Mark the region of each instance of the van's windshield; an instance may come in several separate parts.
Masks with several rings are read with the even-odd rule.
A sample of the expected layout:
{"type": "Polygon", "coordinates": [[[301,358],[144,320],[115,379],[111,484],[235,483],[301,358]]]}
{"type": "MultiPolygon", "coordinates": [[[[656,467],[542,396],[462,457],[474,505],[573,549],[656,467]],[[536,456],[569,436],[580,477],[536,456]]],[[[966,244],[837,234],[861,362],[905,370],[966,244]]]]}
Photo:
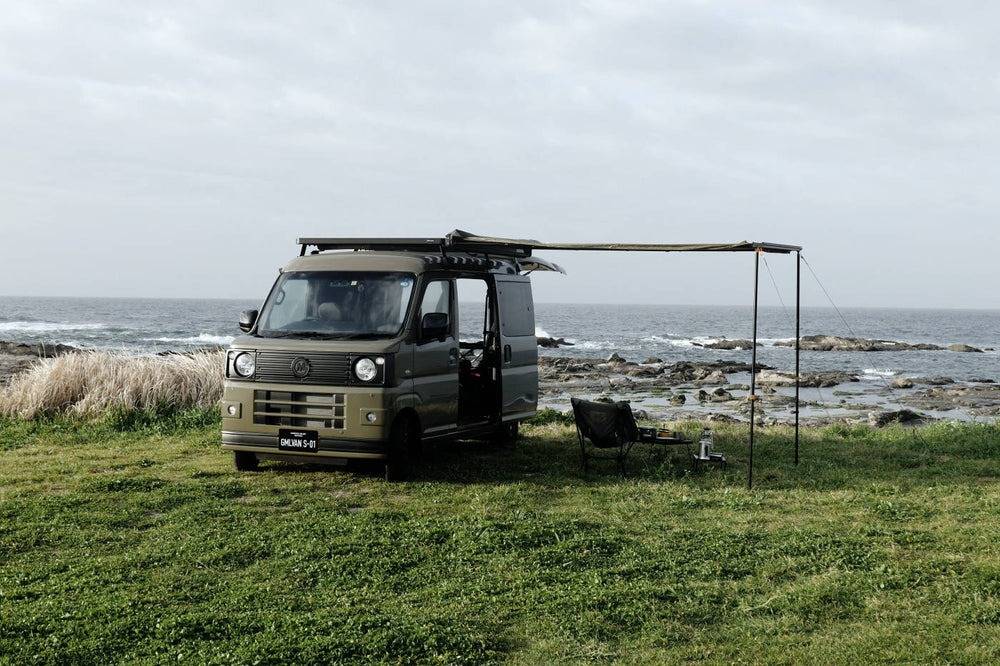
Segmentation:
{"type": "Polygon", "coordinates": [[[410,273],[310,271],[306,272],[288,272],[281,275],[263,307],[256,335],[269,337],[351,339],[370,339],[394,337],[401,331],[413,290],[414,275],[410,273]]]}

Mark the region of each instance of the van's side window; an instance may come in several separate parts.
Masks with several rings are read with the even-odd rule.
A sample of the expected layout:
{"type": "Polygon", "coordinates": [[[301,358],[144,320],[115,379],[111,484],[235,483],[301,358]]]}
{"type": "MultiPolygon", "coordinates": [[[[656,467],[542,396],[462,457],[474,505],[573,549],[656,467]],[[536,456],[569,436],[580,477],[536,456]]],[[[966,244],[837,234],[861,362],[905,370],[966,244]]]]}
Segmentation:
{"type": "Polygon", "coordinates": [[[520,336],[535,336],[535,326],[531,288],[530,284],[526,282],[500,282],[498,286],[501,320],[501,330],[504,335],[513,337],[520,336]]]}
{"type": "Polygon", "coordinates": [[[426,313],[442,313],[447,314],[449,318],[449,322],[452,321],[451,310],[451,282],[447,280],[436,280],[428,283],[425,289],[420,310],[421,320],[426,313]]]}

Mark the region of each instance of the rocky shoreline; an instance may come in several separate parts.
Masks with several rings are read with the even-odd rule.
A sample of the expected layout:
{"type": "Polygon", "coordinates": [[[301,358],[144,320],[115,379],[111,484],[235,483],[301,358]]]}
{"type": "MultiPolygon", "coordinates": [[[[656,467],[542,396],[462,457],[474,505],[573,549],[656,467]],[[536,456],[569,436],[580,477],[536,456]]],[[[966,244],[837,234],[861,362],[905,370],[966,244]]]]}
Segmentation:
{"type": "Polygon", "coordinates": [[[28,368],[40,358],[49,358],[80,350],[67,345],[41,343],[33,344],[5,341],[0,341],[0,386],[6,385],[10,380],[12,376],[28,368]]]}
{"type": "MultiPolygon", "coordinates": [[[[911,343],[899,341],[825,335],[809,335],[800,337],[800,350],[807,351],[887,352],[914,351],[949,351],[959,353],[981,353],[997,350],[991,347],[980,348],[964,343],[955,343],[944,346],[927,343],[911,343]]],[[[711,350],[744,351],[752,349],[753,341],[746,339],[729,339],[722,337],[714,340],[702,342],[692,341],[692,346],[711,350]]],[[[556,348],[575,345],[564,338],[541,336],[537,338],[541,348],[556,348]]],[[[779,340],[772,343],[774,347],[794,347],[795,338],[787,340],[779,340]]],[[[762,347],[763,343],[757,342],[757,348],[762,347]]]]}
{"type": "MultiPolygon", "coordinates": [[[[750,363],[723,360],[704,362],[682,361],[667,364],[655,356],[640,362],[630,361],[615,353],[606,358],[540,356],[540,404],[565,410],[571,397],[630,401],[643,416],[654,419],[748,420],[750,363]]],[[[928,422],[936,420],[990,420],[1000,417],[1000,385],[988,377],[963,383],[947,377],[898,378],[892,382],[863,381],[859,373],[838,371],[802,372],[800,388],[802,422],[813,425],[843,422],[881,426],[894,422],[928,422]]],[[[795,419],[794,374],[779,371],[758,363],[758,421],[765,424],[787,423],[795,419]]]]}
{"type": "MultiPolygon", "coordinates": [[[[607,357],[555,356],[543,354],[539,357],[540,405],[568,410],[570,397],[630,401],[643,415],[656,419],[747,420],[751,364],[740,360],[688,361],[666,362],[653,356],[639,362],[626,359],[616,352],[607,357]]],[[[945,419],[988,420],[1000,418],[1000,386],[995,378],[984,377],[962,382],[945,376],[897,377],[878,382],[863,381],[861,374],[844,371],[805,371],[801,376],[802,423],[815,424],[839,422],[882,424],[897,421],[929,421],[945,419]]],[[[762,423],[787,423],[794,419],[794,375],[757,363],[758,417],[762,423]]],[[[31,344],[0,341],[0,386],[8,384],[12,375],[27,369],[40,358],[52,357],[83,350],[60,344],[31,344]]],[[[805,336],[802,349],[817,351],[947,350],[938,346],[827,336],[805,336]]],[[[750,350],[749,340],[721,340],[701,346],[711,349],[750,350]]],[[[538,345],[544,350],[570,344],[560,338],[547,338],[538,345]]],[[[789,346],[792,342],[778,341],[777,346],[789,346]]],[[[951,351],[969,353],[970,349],[956,349],[951,351]]],[[[972,353],[983,351],[972,347],[972,353]]]]}

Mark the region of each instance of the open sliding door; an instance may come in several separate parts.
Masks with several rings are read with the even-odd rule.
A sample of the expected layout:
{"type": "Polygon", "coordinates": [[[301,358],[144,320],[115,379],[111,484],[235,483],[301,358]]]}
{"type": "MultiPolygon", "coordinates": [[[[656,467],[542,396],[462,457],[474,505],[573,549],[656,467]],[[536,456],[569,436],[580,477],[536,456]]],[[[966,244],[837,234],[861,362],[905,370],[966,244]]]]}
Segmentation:
{"type": "Polygon", "coordinates": [[[526,418],[534,414],[537,408],[538,382],[538,356],[533,303],[530,280],[527,276],[497,275],[495,279],[500,325],[500,343],[501,411],[503,420],[512,420],[526,418]]]}

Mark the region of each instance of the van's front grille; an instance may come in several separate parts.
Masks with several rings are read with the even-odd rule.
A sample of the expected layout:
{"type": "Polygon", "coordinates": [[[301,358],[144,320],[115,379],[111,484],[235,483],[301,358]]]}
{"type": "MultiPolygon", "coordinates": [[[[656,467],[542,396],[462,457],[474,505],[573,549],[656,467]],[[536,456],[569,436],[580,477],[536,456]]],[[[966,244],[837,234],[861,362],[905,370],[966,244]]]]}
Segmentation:
{"type": "Polygon", "coordinates": [[[328,352],[307,352],[303,353],[280,351],[258,351],[256,357],[256,365],[255,380],[260,381],[300,384],[319,384],[336,386],[347,385],[350,380],[351,357],[348,353],[328,352]]]}
{"type": "Polygon", "coordinates": [[[254,390],[253,422],[256,424],[305,428],[343,429],[345,425],[345,395],[340,393],[298,392],[260,390],[254,390]]]}

